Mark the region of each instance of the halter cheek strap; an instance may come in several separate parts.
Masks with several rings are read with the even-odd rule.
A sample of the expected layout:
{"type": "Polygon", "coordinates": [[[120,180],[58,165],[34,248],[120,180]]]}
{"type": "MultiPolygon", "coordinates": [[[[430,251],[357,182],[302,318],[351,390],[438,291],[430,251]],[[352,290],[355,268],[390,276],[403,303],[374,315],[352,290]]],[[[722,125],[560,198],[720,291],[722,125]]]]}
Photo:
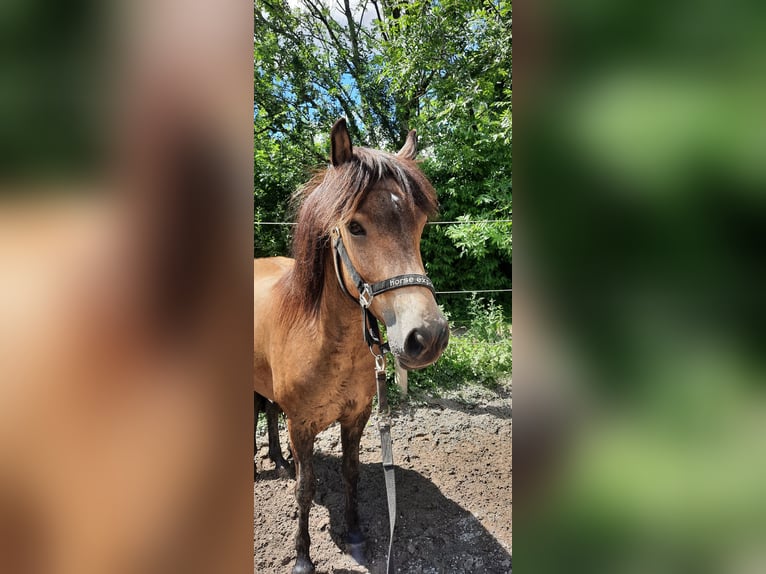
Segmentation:
{"type": "Polygon", "coordinates": [[[343,280],[338,263],[338,258],[342,262],[360,294],[358,303],[365,307],[369,307],[375,295],[398,288],[413,286],[419,286],[426,287],[435,293],[435,289],[431,281],[427,276],[420,274],[402,274],[371,284],[364,281],[353,265],[344,246],[338,227],[334,227],[332,231],[336,276],[343,291],[350,297],[356,301],[347,288],[343,280]]]}

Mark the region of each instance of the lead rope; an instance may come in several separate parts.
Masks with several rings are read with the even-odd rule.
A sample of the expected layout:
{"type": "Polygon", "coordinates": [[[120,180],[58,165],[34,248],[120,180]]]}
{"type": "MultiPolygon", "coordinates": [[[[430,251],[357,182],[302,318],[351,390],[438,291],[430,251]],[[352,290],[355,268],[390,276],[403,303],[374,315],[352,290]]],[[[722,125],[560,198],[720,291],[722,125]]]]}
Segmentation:
{"type": "Polygon", "coordinates": [[[396,492],[391,433],[391,414],[388,406],[385,364],[385,359],[383,355],[375,354],[375,367],[378,403],[378,425],[380,434],[382,461],[386,490],[389,519],[389,539],[386,574],[394,574],[394,565],[392,559],[392,550],[396,516],[396,492]]]}
{"type": "Polygon", "coordinates": [[[381,455],[386,491],[389,521],[389,542],[386,560],[386,574],[394,574],[394,563],[392,559],[392,551],[396,518],[396,491],[391,432],[391,414],[387,398],[386,364],[385,353],[390,352],[388,344],[383,342],[377,320],[368,309],[371,299],[365,300],[365,296],[360,296],[360,305],[362,309],[362,318],[365,340],[375,360],[376,389],[378,402],[378,425],[381,443],[381,455]],[[376,345],[380,352],[373,350],[376,345]]]}
{"type": "Polygon", "coordinates": [[[386,491],[389,521],[389,542],[386,563],[386,574],[394,574],[394,563],[392,559],[392,551],[396,518],[396,491],[391,432],[391,414],[387,398],[386,364],[385,353],[390,351],[387,344],[383,343],[377,321],[363,304],[363,321],[365,333],[365,339],[375,360],[376,387],[378,403],[378,425],[381,443],[381,455],[386,491]],[[379,352],[374,351],[374,346],[378,346],[379,352]]]}

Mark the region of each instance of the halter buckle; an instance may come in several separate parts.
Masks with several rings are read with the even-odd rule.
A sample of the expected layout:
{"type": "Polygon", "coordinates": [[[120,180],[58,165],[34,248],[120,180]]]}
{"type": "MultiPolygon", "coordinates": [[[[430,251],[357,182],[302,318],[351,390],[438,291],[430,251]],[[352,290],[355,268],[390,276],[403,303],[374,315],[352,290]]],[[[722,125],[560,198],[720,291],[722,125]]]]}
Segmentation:
{"type": "Polygon", "coordinates": [[[370,284],[365,283],[359,295],[359,302],[362,307],[366,309],[371,305],[374,296],[370,284]]]}

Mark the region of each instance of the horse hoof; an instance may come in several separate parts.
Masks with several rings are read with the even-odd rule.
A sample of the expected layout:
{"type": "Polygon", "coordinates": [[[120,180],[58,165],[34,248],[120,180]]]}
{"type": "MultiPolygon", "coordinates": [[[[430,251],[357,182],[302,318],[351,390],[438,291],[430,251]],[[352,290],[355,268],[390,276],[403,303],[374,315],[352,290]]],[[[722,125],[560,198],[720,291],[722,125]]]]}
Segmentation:
{"type": "Polygon", "coordinates": [[[348,532],[346,538],[347,543],[351,545],[356,545],[364,543],[365,539],[361,531],[362,530],[354,530],[348,532]]]}
{"type": "Polygon", "coordinates": [[[363,566],[366,564],[365,551],[365,543],[360,543],[356,544],[348,544],[349,553],[356,563],[363,566]]]}
{"type": "Polygon", "coordinates": [[[310,560],[298,558],[292,570],[292,574],[313,574],[315,571],[314,567],[310,560]]]}
{"type": "Polygon", "coordinates": [[[348,533],[346,539],[348,547],[348,552],[359,565],[365,565],[365,540],[360,530],[348,533]]]}

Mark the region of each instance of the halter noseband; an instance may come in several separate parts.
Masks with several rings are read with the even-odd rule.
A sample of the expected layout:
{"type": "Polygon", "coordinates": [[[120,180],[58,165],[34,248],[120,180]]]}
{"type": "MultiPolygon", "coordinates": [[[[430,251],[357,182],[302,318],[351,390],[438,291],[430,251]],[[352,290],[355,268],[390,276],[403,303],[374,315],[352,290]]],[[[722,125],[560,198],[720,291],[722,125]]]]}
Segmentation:
{"type": "Polygon", "coordinates": [[[387,343],[383,343],[376,318],[369,309],[375,295],[398,288],[414,286],[419,286],[427,288],[436,293],[431,281],[427,276],[420,274],[407,274],[399,275],[371,284],[366,282],[359,274],[353,265],[346,250],[338,227],[334,227],[331,232],[333,240],[333,259],[336,276],[342,291],[361,307],[363,320],[363,333],[365,341],[372,351],[373,345],[378,345],[381,355],[390,350],[387,343]],[[351,294],[346,286],[341,273],[341,265],[343,265],[354,283],[359,295],[358,299],[351,294]]]}

